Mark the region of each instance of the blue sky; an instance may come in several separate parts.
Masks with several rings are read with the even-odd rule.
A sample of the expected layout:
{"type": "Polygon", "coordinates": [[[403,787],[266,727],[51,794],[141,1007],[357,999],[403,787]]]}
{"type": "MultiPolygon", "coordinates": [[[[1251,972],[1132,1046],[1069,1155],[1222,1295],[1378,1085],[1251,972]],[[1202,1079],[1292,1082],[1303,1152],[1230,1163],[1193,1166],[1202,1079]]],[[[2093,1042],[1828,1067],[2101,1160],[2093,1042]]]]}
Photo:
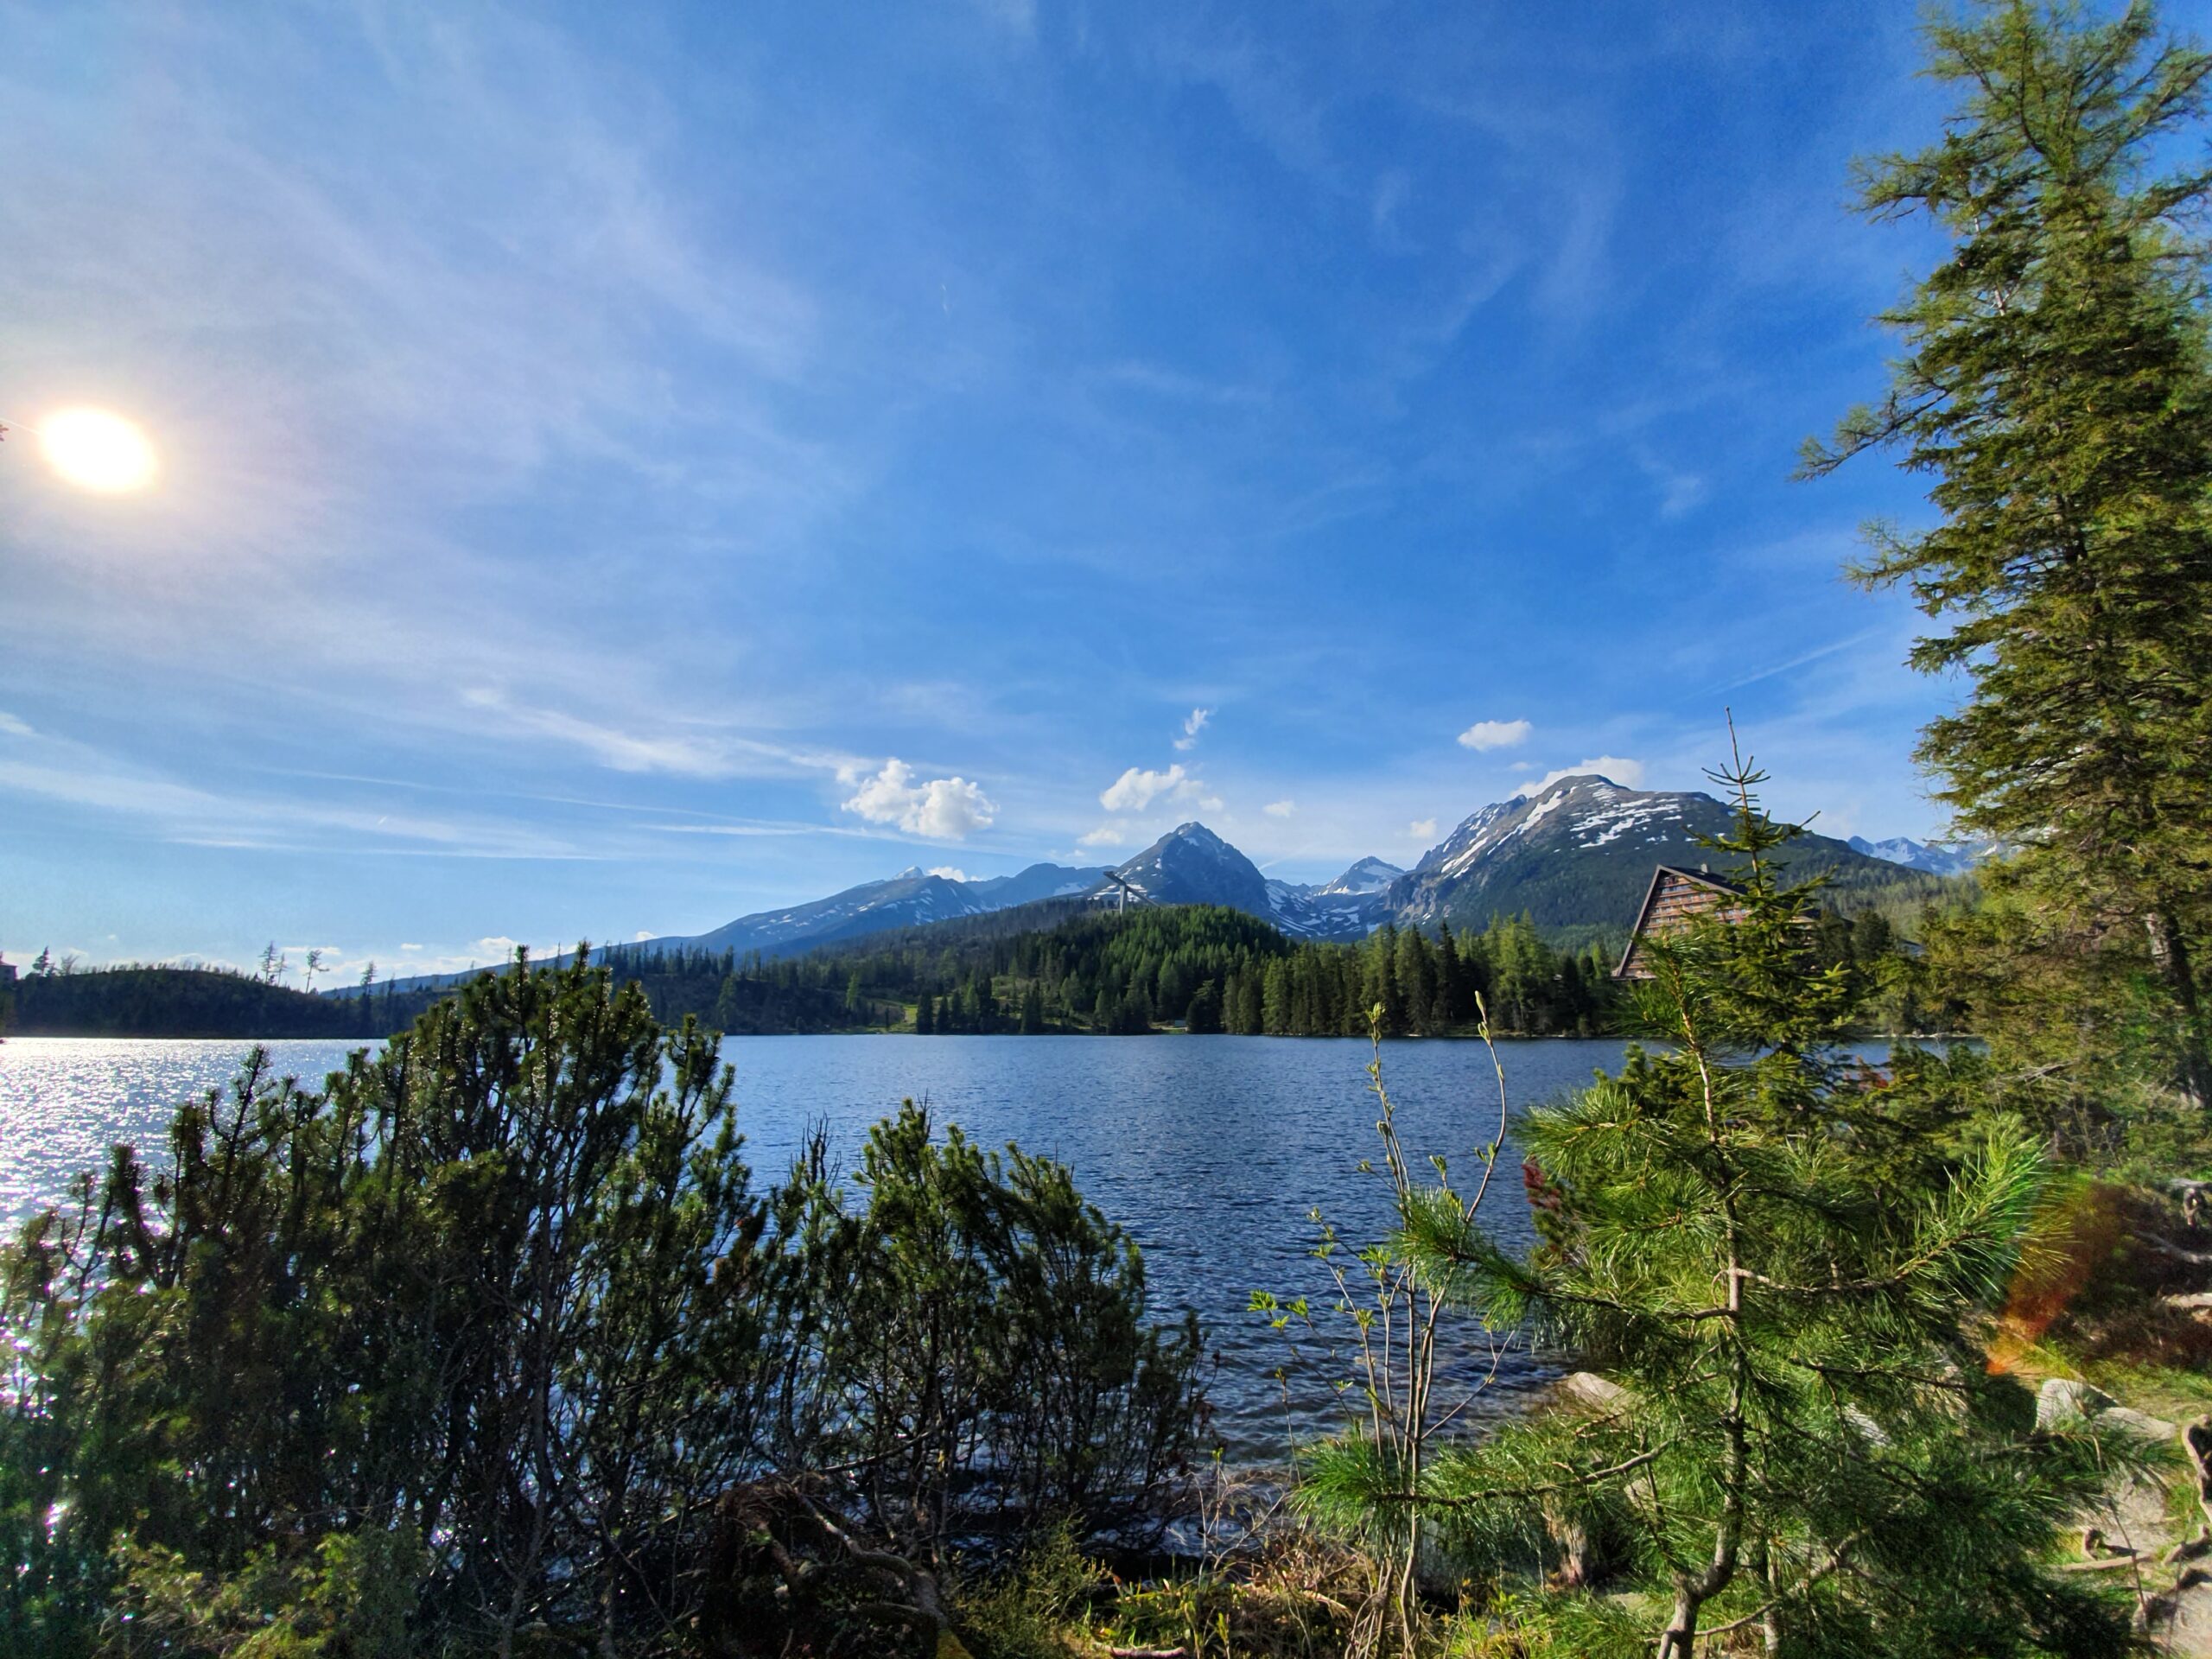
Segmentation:
{"type": "Polygon", "coordinates": [[[1366,853],[1407,864],[1462,816],[1547,772],[1596,760],[1623,782],[1691,787],[1725,746],[1724,705],[1775,773],[1772,804],[1839,834],[1938,830],[1909,755],[1916,728],[1951,692],[1899,667],[1917,618],[1840,580],[1862,519],[1924,513],[1911,482],[1876,462],[1818,486],[1789,481],[1798,442],[1879,388],[1885,341],[1867,320],[1931,255],[1923,232],[1866,226],[1843,209],[1853,155],[1926,141],[1938,115],[1904,4],[1138,8],[997,3],[910,7],[60,6],[0,10],[0,420],[91,403],[142,421],[162,452],[158,486],[132,497],[70,492],[22,438],[0,445],[0,951],[249,961],[265,940],[391,968],[455,964],[531,944],[686,931],[916,864],[989,875],[1043,858],[1105,863],[1196,816],[1287,879],[1325,878],[1366,853]]]}

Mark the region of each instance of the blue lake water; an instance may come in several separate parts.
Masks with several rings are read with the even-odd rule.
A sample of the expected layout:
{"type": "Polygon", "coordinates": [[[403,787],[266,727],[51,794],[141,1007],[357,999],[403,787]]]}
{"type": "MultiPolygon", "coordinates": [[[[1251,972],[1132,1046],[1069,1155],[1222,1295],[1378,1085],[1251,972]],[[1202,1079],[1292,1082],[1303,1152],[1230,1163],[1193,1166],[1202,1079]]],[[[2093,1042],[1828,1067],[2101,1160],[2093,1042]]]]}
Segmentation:
{"type": "MultiPolygon", "coordinates": [[[[824,1123],[848,1166],[868,1125],[912,1096],[989,1147],[1012,1141],[1069,1164],[1084,1193],[1141,1243],[1157,1310],[1197,1309],[1219,1364],[1213,1389],[1223,1438],[1239,1456],[1279,1456],[1287,1430],[1282,1389],[1268,1376],[1287,1354],[1282,1338],[1243,1310],[1254,1287],[1325,1301],[1332,1293],[1310,1253],[1317,1205],[1348,1242],[1372,1239],[1388,1219],[1382,1185],[1356,1166],[1377,1150],[1364,1041],[1249,1038],[905,1037],[855,1035],[729,1039],[722,1052],[735,1070],[747,1159],[764,1182],[781,1176],[811,1123],[824,1123]]],[[[130,1140],[156,1158],[175,1104],[232,1077],[246,1046],[234,1041],[16,1038],[0,1044],[0,1218],[10,1225],[62,1196],[75,1172],[102,1164],[111,1142],[130,1140]]],[[[1383,1062],[1403,1138],[1416,1158],[1441,1153],[1468,1183],[1499,1118],[1495,1077],[1478,1042],[1386,1043],[1383,1062]]],[[[1522,1041],[1499,1044],[1514,1105],[1539,1103],[1619,1062],[1618,1041],[1522,1041]]],[[[1521,1351],[1501,1358],[1473,1415],[1516,1410],[1559,1369],[1521,1351]]],[[[1516,1154],[1507,1151],[1483,1214],[1497,1236],[1518,1246],[1532,1236],[1516,1154]]],[[[279,1070],[311,1081],[343,1064],[346,1042],[270,1042],[279,1070]]],[[[1468,1383],[1492,1370],[1489,1351],[1457,1343],[1450,1371],[1468,1383]]],[[[1323,1393],[1312,1384],[1295,1392],[1291,1416],[1301,1433],[1324,1421],[1323,1393]]]]}

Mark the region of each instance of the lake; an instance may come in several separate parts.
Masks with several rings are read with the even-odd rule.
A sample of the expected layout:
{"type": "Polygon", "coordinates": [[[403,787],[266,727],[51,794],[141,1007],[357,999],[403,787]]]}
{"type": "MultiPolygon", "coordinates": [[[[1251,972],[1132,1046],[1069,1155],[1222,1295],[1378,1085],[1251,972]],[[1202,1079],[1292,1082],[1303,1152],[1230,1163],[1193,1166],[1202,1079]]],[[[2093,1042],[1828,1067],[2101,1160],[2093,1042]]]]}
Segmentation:
{"type": "MultiPolygon", "coordinates": [[[[1325,1301],[1330,1292],[1310,1251],[1317,1205],[1349,1242],[1373,1239],[1388,1217],[1382,1181],[1355,1168],[1376,1150],[1365,1041],[1252,1038],[943,1037],[836,1035],[728,1039],[722,1054],[734,1066],[747,1160],[764,1181],[782,1175],[810,1124],[824,1123],[848,1167],[868,1125],[912,1096],[988,1147],[1011,1141],[1070,1165],[1084,1193],[1141,1243],[1158,1313],[1197,1309],[1217,1359],[1217,1428],[1235,1455],[1280,1457],[1287,1432],[1282,1390],[1268,1376],[1287,1357],[1282,1338],[1243,1310],[1254,1287],[1325,1301]]],[[[10,1225],[61,1196],[75,1172],[104,1164],[110,1143],[129,1140],[157,1158],[168,1116],[178,1101],[230,1079],[246,1046],[234,1041],[15,1038],[0,1044],[0,1217],[10,1225]]],[[[1465,1041],[1386,1042],[1383,1065],[1406,1144],[1416,1157],[1441,1153],[1469,1183],[1498,1116],[1495,1084],[1483,1046],[1465,1041]]],[[[1499,1044],[1515,1106],[1539,1103],[1619,1062],[1620,1042],[1543,1040],[1499,1044]]],[[[1516,1411],[1560,1369],[1523,1351],[1503,1357],[1474,1414],[1516,1411]]],[[[1533,1236],[1516,1154],[1507,1154],[1484,1213],[1496,1236],[1517,1247],[1533,1236]]],[[[268,1044],[280,1071],[312,1080],[340,1065],[353,1043],[292,1040],[268,1044]]],[[[1326,1421],[1322,1395],[1309,1387],[1293,1402],[1292,1421],[1305,1433],[1326,1421]]],[[[1490,1370],[1490,1353],[1466,1347],[1452,1370],[1464,1382],[1490,1370]]]]}

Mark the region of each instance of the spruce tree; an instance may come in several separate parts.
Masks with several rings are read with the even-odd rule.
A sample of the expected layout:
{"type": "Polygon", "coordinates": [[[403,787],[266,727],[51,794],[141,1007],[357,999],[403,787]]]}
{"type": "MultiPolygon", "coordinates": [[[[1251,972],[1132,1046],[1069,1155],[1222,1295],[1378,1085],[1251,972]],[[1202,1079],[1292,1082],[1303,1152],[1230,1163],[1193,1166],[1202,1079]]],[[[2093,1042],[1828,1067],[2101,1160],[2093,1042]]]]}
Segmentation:
{"type": "Polygon", "coordinates": [[[1440,918],[1437,951],[1436,1014],[1440,1024],[1454,1024],[1466,1017],[1471,1007],[1471,998],[1466,989],[1459,944],[1446,918],[1440,918]]]}
{"type": "Polygon", "coordinates": [[[1186,1031],[1192,1034],[1218,1034],[1224,1030],[1223,1005],[1219,989],[1213,981],[1208,980],[1192,995],[1185,1017],[1186,1031]]]}
{"type": "Polygon", "coordinates": [[[2202,245],[2188,233],[2212,181],[2180,145],[2202,112],[2212,55],[2160,36],[2152,7],[2138,3],[2111,22],[2088,21],[2075,7],[2011,1],[1928,25],[1929,74],[1959,95],[1940,143],[1862,166],[1860,204],[1875,219],[1926,218],[1950,240],[1949,255],[1885,319],[1904,343],[1884,402],[1849,415],[1832,447],[1808,446],[1806,470],[1817,475],[1870,448],[1895,450],[1906,470],[1927,476],[1940,521],[1923,531],[1876,526],[1856,578],[1873,588],[1904,584],[1941,627],[1913,649],[1916,668],[1964,677],[1970,693],[1956,712],[1930,722],[1920,749],[1961,829],[2003,841],[2014,856],[1997,879],[2058,923],[2044,938],[2084,956],[2125,931],[2164,990],[2172,1080],[2195,1105],[2212,1106],[2212,1074],[2196,975],[2212,900],[2212,381],[2207,375],[2202,245]]]}

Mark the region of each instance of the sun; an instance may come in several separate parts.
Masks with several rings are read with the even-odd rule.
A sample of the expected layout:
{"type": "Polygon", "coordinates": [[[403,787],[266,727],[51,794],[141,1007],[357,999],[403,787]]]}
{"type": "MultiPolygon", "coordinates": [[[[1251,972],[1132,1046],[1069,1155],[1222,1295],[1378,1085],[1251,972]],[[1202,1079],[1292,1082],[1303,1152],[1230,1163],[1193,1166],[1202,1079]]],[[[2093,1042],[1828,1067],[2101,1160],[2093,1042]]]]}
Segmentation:
{"type": "Polygon", "coordinates": [[[43,455],[65,480],[80,488],[101,493],[119,493],[140,489],[152,481],[157,469],[156,457],[150,442],[137,425],[119,416],[99,409],[79,408],[60,411],[41,423],[39,435],[43,455]]]}

